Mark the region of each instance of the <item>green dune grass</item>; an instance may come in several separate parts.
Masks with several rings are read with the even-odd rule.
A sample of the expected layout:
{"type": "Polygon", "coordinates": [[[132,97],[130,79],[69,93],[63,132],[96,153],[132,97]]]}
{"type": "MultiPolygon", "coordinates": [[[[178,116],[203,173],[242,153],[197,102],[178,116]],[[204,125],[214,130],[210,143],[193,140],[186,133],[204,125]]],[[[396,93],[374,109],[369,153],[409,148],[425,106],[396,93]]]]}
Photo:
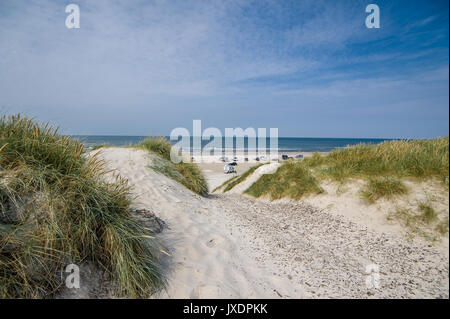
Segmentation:
{"type": "Polygon", "coordinates": [[[273,200],[279,199],[284,197],[288,197],[294,199],[299,199],[304,196],[310,194],[318,194],[323,192],[317,181],[308,169],[303,166],[301,162],[289,161],[278,168],[276,172],[272,174],[267,174],[263,175],[244,192],[255,197],[268,196],[273,200]]]}
{"type": "Polygon", "coordinates": [[[375,145],[362,144],[330,152],[328,155],[324,156],[317,154],[310,158],[306,158],[303,163],[306,167],[314,168],[318,177],[322,177],[329,178],[340,181],[350,178],[362,178],[386,176],[407,177],[412,177],[420,179],[436,177],[447,183],[449,174],[449,137],[426,140],[388,141],[375,145]]]}
{"type": "Polygon", "coordinates": [[[148,137],[137,145],[136,147],[141,148],[159,155],[159,159],[153,161],[152,168],[155,170],[180,183],[192,191],[203,196],[208,193],[208,185],[201,171],[195,163],[190,163],[184,162],[176,163],[172,162],[170,157],[171,149],[171,144],[164,137],[148,137]]]}
{"type": "Polygon", "coordinates": [[[384,178],[370,178],[365,188],[361,191],[361,195],[364,199],[370,203],[374,203],[377,199],[384,198],[391,199],[395,197],[395,196],[407,194],[408,189],[404,183],[392,177],[386,177],[384,178]]]}
{"type": "Polygon", "coordinates": [[[212,192],[213,193],[223,188],[229,184],[230,183],[236,180],[239,176],[240,175],[237,175],[227,180],[223,183],[215,188],[212,192]]]}
{"type": "Polygon", "coordinates": [[[274,174],[264,175],[245,192],[256,197],[267,195],[273,199],[288,197],[298,199],[306,195],[320,192],[319,182],[326,179],[344,182],[349,179],[360,179],[367,180],[368,184],[365,189],[361,191],[363,197],[372,202],[379,198],[384,197],[390,198],[407,193],[407,187],[402,183],[401,178],[414,178],[420,180],[436,178],[448,186],[449,166],[449,137],[427,140],[389,141],[374,145],[361,144],[343,149],[333,151],[326,155],[316,154],[301,161],[289,161],[282,165],[274,174]]]}
{"type": "Polygon", "coordinates": [[[224,187],[224,192],[227,192],[232,189],[237,185],[241,183],[246,180],[246,178],[252,174],[256,169],[265,164],[261,163],[249,168],[247,171],[242,174],[238,176],[234,179],[227,181],[228,182],[225,188],[224,187]]]}
{"type": "Polygon", "coordinates": [[[148,232],[131,218],[129,192],[125,181],[118,177],[114,183],[106,183],[102,177],[105,173],[102,162],[93,157],[88,159],[83,155],[83,146],[76,140],[58,135],[57,130],[48,125],[39,125],[28,119],[17,116],[0,118],[0,298],[41,298],[53,296],[62,285],[60,273],[68,263],[78,264],[89,261],[108,273],[114,283],[116,295],[128,297],[147,297],[164,285],[157,255],[158,242],[147,237],[148,232]]]}

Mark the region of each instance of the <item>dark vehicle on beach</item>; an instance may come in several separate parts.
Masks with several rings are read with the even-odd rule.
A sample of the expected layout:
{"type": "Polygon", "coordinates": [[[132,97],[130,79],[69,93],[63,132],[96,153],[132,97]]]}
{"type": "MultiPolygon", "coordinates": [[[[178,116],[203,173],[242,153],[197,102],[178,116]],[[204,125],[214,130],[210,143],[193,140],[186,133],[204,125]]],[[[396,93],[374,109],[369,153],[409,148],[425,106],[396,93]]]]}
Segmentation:
{"type": "Polygon", "coordinates": [[[283,160],[287,160],[289,158],[288,155],[284,155],[283,153],[282,158],[283,160]]]}

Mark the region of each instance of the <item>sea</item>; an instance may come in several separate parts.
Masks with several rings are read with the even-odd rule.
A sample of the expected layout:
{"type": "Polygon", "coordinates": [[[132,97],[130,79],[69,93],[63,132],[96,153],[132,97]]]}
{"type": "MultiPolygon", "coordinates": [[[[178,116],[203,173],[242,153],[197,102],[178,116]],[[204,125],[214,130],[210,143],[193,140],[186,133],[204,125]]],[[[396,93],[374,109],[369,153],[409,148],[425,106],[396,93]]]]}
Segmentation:
{"type": "MultiPolygon", "coordinates": [[[[278,148],[279,152],[329,152],[333,150],[363,143],[366,144],[377,144],[386,141],[390,141],[393,139],[358,138],[314,138],[292,137],[278,137],[278,148]]],[[[98,145],[106,144],[116,146],[124,146],[136,144],[148,137],[146,136],[111,136],[89,135],[78,135],[72,136],[84,144],[88,149],[98,145]]],[[[254,144],[246,138],[243,146],[238,146],[234,138],[231,145],[231,140],[227,140],[222,136],[222,143],[217,140],[215,150],[218,151],[222,150],[227,152],[232,150],[243,151],[247,151],[249,145],[254,144]],[[217,147],[217,142],[222,146],[217,147]]],[[[257,146],[257,151],[269,151],[270,145],[270,141],[268,137],[265,144],[260,142],[263,146],[257,146]]],[[[203,149],[210,141],[209,140],[203,140],[201,144],[203,149]]],[[[191,151],[199,151],[193,149],[193,139],[191,136],[191,151]]],[[[164,137],[173,144],[178,141],[170,141],[170,137],[164,137]]]]}

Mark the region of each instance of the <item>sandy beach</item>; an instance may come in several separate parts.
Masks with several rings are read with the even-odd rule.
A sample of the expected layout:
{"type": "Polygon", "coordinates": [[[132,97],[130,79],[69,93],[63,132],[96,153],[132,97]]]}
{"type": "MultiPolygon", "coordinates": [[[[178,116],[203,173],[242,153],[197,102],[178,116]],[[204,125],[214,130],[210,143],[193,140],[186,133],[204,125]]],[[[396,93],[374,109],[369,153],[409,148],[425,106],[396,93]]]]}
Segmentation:
{"type": "MultiPolygon", "coordinates": [[[[354,212],[362,206],[338,206],[339,198],[331,192],[325,197],[318,197],[298,202],[287,200],[271,202],[242,195],[239,189],[229,193],[217,192],[204,197],[195,194],[176,182],[149,168],[153,156],[142,150],[115,147],[101,149],[98,156],[105,161],[107,168],[127,179],[135,197],[133,207],[149,209],[167,223],[167,228],[158,235],[168,253],[165,261],[167,265],[165,276],[168,282],[167,289],[154,297],[161,298],[449,298],[448,267],[448,255],[442,247],[448,247],[448,236],[440,246],[418,239],[408,239],[398,227],[373,227],[387,224],[379,220],[377,224],[366,218],[367,214],[354,212]],[[371,265],[378,265],[379,287],[368,287],[366,281],[371,265]]],[[[223,163],[198,163],[212,190],[232,176],[223,173],[223,163]]],[[[239,175],[254,163],[239,163],[237,167],[239,175]]],[[[272,163],[273,169],[279,163],[272,163]]]]}

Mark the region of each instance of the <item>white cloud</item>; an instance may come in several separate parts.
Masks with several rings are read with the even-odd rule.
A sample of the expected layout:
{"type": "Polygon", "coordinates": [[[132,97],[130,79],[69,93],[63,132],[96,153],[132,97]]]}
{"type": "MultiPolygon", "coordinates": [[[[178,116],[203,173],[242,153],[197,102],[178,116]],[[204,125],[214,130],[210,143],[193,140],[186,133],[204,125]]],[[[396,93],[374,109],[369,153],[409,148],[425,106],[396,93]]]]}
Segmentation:
{"type": "MultiPolygon", "coordinates": [[[[383,36],[391,28],[383,28],[378,32],[368,32],[364,29],[365,9],[363,0],[358,2],[242,0],[216,1],[78,0],[81,10],[81,29],[70,30],[65,27],[65,3],[60,1],[16,0],[12,2],[0,1],[0,106],[9,111],[27,111],[46,120],[56,116],[61,124],[70,129],[84,126],[94,131],[103,126],[114,131],[122,120],[139,113],[129,126],[132,133],[137,126],[143,132],[150,122],[153,127],[168,130],[160,120],[151,120],[156,113],[182,119],[196,116],[206,109],[211,111],[208,116],[220,118],[218,111],[225,107],[235,107],[252,115],[255,108],[265,108],[266,117],[271,119],[273,109],[281,107],[294,109],[287,117],[293,118],[310,105],[319,105],[318,98],[333,102],[334,98],[352,100],[382,92],[393,99],[408,98],[408,94],[403,94],[405,88],[417,88],[417,93],[429,94],[433,84],[426,83],[425,90],[403,76],[378,75],[361,80],[349,70],[332,70],[336,66],[397,60],[412,60],[422,56],[432,56],[436,51],[427,50],[408,52],[370,52],[357,56],[346,51],[347,46],[376,39],[383,36]],[[284,86],[276,79],[293,77],[299,80],[284,86]],[[108,117],[111,124],[99,124],[104,117],[108,117]],[[87,111],[93,119],[85,120],[87,111]]],[[[443,70],[432,73],[422,74],[424,79],[449,79],[442,78],[443,70]]],[[[389,25],[389,15],[383,14],[382,26],[389,25]]],[[[421,24],[431,23],[430,18],[421,24]]]]}
{"type": "Polygon", "coordinates": [[[86,86],[96,86],[100,92],[114,86],[126,87],[136,94],[160,93],[181,94],[215,94],[231,83],[257,77],[270,76],[297,71],[312,65],[312,61],[290,57],[283,51],[271,51],[271,38],[265,38],[259,31],[250,28],[243,30],[237,25],[229,24],[225,11],[239,10],[231,3],[224,9],[225,4],[190,2],[184,5],[167,1],[139,2],[141,6],[135,9],[128,1],[113,2],[101,1],[80,1],[81,15],[81,30],[67,30],[63,23],[65,15],[63,6],[51,2],[33,1],[0,21],[1,36],[0,41],[1,69],[16,79],[0,79],[0,83],[27,78],[32,74],[41,74],[42,82],[37,86],[57,87],[67,91],[82,83],[86,86]],[[66,70],[67,76],[61,78],[61,70],[66,70]]]}

